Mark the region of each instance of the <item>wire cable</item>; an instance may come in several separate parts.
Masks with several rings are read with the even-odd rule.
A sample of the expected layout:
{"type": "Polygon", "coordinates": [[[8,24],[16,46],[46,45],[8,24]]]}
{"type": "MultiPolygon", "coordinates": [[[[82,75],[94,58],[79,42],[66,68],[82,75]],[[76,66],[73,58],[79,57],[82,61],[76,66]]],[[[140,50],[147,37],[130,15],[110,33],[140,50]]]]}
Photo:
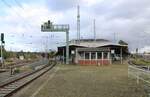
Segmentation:
{"type": "Polygon", "coordinates": [[[16,0],[14,0],[17,5],[22,9],[24,10],[24,8],[20,2],[16,0]]]}
{"type": "MultiPolygon", "coordinates": [[[[1,0],[6,6],[14,10],[15,14],[21,19],[22,19],[24,24],[26,25],[24,26],[29,27],[26,29],[31,29],[31,25],[33,27],[35,27],[27,22],[26,21],[24,17],[20,15],[20,13],[15,10],[11,5],[4,0],[1,0]]],[[[32,30],[33,30],[33,29],[32,28],[32,30]]]]}

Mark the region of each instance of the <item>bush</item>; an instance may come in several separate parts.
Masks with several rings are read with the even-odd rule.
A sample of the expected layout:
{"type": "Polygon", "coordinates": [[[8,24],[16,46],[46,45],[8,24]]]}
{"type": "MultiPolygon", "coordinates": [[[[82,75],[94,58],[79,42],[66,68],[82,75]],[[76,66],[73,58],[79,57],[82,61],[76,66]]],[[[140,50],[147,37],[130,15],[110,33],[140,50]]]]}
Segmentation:
{"type": "Polygon", "coordinates": [[[20,73],[20,70],[17,68],[14,69],[14,74],[19,73],[20,73]]]}
{"type": "Polygon", "coordinates": [[[133,60],[132,62],[137,65],[146,65],[144,66],[149,65],[150,65],[150,61],[147,61],[143,59],[136,59],[138,60],[133,60]]]}

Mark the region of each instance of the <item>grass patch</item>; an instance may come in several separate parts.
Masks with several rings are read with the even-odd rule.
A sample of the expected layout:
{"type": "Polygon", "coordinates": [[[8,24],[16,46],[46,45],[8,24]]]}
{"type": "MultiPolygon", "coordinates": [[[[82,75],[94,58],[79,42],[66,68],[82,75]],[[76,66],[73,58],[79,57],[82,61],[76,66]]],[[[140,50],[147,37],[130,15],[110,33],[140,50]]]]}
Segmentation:
{"type": "Polygon", "coordinates": [[[140,59],[136,59],[132,61],[134,64],[138,65],[142,66],[140,65],[145,66],[150,66],[150,61],[148,60],[140,59]]]}
{"type": "Polygon", "coordinates": [[[58,65],[59,69],[53,79],[49,81],[47,85],[35,96],[37,97],[146,97],[145,94],[144,90],[142,89],[140,85],[137,85],[135,80],[128,79],[127,70],[127,65],[124,65],[120,64],[122,65],[118,65],[100,66],[90,66],[70,65],[58,65]]]}

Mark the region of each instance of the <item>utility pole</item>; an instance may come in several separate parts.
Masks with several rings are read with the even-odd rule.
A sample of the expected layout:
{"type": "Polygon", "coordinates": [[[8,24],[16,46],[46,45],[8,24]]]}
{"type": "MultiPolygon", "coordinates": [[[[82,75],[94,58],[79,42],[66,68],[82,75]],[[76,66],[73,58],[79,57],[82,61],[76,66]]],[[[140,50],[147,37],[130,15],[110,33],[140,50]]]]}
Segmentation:
{"type": "Polygon", "coordinates": [[[69,64],[69,31],[67,29],[66,34],[66,64],[69,64]]]}
{"type": "Polygon", "coordinates": [[[96,40],[96,31],[95,22],[95,18],[93,21],[93,25],[94,37],[95,42],[96,40]]]}
{"type": "Polygon", "coordinates": [[[46,38],[45,43],[45,58],[49,57],[48,56],[48,36],[44,37],[46,38]]]}

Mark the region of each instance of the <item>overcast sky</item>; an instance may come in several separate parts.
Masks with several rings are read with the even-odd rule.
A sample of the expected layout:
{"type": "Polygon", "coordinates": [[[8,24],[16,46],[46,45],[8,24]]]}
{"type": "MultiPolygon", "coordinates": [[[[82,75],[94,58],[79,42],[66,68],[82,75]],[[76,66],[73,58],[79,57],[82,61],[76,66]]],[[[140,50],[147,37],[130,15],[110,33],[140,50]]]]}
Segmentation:
{"type": "Polygon", "coordinates": [[[70,39],[76,39],[76,27],[77,5],[80,5],[81,25],[81,38],[94,38],[93,29],[93,19],[97,20],[96,21],[96,38],[100,38],[107,39],[113,42],[117,41],[122,40],[126,41],[129,45],[130,50],[133,51],[137,48],[140,48],[141,52],[145,51],[150,51],[150,0],[78,0],[80,1],[74,0],[1,0],[0,3],[1,8],[0,9],[0,32],[5,33],[5,39],[6,43],[5,45],[7,50],[11,50],[38,51],[45,50],[45,48],[56,49],[56,47],[65,43],[65,33],[51,33],[41,32],[40,27],[43,22],[50,20],[54,23],[59,24],[70,24],[70,39]],[[48,44],[47,48],[45,44],[48,44]]]}

